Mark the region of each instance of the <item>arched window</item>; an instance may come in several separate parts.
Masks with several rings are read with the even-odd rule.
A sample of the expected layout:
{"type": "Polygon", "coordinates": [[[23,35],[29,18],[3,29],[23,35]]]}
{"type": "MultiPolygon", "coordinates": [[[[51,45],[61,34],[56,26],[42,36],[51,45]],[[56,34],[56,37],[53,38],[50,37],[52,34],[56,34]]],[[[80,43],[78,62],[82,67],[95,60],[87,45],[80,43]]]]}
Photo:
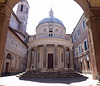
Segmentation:
{"type": "Polygon", "coordinates": [[[50,29],[49,27],[49,32],[53,32],[51,27],[50,29]]]}
{"type": "Polygon", "coordinates": [[[22,13],[23,9],[23,5],[21,5],[21,8],[20,10],[22,13]]]}
{"type": "Polygon", "coordinates": [[[85,19],[82,23],[82,28],[85,29],[86,29],[86,21],[85,19]]]}
{"type": "Polygon", "coordinates": [[[6,57],[7,59],[11,59],[11,54],[9,52],[6,57]]]}

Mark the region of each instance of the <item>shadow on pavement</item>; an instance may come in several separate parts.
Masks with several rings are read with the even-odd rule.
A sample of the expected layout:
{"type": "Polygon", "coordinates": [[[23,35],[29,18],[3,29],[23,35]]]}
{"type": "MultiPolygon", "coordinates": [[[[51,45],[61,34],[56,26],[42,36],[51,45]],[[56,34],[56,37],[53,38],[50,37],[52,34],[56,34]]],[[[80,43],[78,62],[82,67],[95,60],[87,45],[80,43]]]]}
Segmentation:
{"type": "Polygon", "coordinates": [[[82,76],[81,77],[67,78],[18,78],[21,80],[30,81],[34,82],[47,83],[57,83],[70,84],[72,83],[85,81],[89,78],[88,77],[82,76]]]}

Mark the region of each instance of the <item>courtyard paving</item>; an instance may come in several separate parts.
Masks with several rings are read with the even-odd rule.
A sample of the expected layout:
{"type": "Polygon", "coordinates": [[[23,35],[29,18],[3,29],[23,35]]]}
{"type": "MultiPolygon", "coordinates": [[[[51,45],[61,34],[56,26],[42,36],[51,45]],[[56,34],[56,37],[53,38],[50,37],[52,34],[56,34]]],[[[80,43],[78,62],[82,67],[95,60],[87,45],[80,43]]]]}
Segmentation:
{"type": "Polygon", "coordinates": [[[33,79],[29,79],[31,78],[25,79],[18,79],[20,78],[15,76],[17,75],[12,76],[0,77],[0,86],[96,86],[97,80],[93,80],[92,77],[92,75],[88,74],[85,75],[81,77],[69,78],[49,78],[45,79],[39,78],[35,79],[37,78],[33,79]]]}

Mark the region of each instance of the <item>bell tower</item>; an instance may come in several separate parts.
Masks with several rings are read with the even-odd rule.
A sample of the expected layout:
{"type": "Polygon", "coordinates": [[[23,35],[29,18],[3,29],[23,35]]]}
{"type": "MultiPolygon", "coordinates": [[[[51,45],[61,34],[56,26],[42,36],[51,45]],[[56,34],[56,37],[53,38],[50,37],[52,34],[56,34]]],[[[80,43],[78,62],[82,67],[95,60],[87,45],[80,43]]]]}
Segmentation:
{"type": "Polygon", "coordinates": [[[29,5],[27,1],[28,0],[21,0],[18,4],[17,10],[16,14],[21,23],[19,26],[19,32],[20,32],[24,35],[25,35],[27,26],[28,15],[29,11],[29,5]]]}

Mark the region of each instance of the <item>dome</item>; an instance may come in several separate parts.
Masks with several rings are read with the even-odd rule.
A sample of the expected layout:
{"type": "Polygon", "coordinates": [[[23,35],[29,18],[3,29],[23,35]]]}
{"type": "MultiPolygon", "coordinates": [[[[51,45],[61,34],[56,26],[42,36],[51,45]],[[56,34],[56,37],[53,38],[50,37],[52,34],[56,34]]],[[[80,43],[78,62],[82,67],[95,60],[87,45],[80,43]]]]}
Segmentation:
{"type": "Polygon", "coordinates": [[[56,23],[60,24],[64,26],[62,22],[58,19],[54,17],[47,17],[49,18],[45,18],[41,21],[40,21],[38,25],[45,23],[56,23]]]}
{"type": "Polygon", "coordinates": [[[40,21],[38,25],[45,23],[56,23],[60,24],[64,26],[62,22],[63,21],[60,21],[57,17],[56,19],[53,15],[52,7],[49,13],[49,16],[51,17],[45,18],[44,19],[40,21]]]}

